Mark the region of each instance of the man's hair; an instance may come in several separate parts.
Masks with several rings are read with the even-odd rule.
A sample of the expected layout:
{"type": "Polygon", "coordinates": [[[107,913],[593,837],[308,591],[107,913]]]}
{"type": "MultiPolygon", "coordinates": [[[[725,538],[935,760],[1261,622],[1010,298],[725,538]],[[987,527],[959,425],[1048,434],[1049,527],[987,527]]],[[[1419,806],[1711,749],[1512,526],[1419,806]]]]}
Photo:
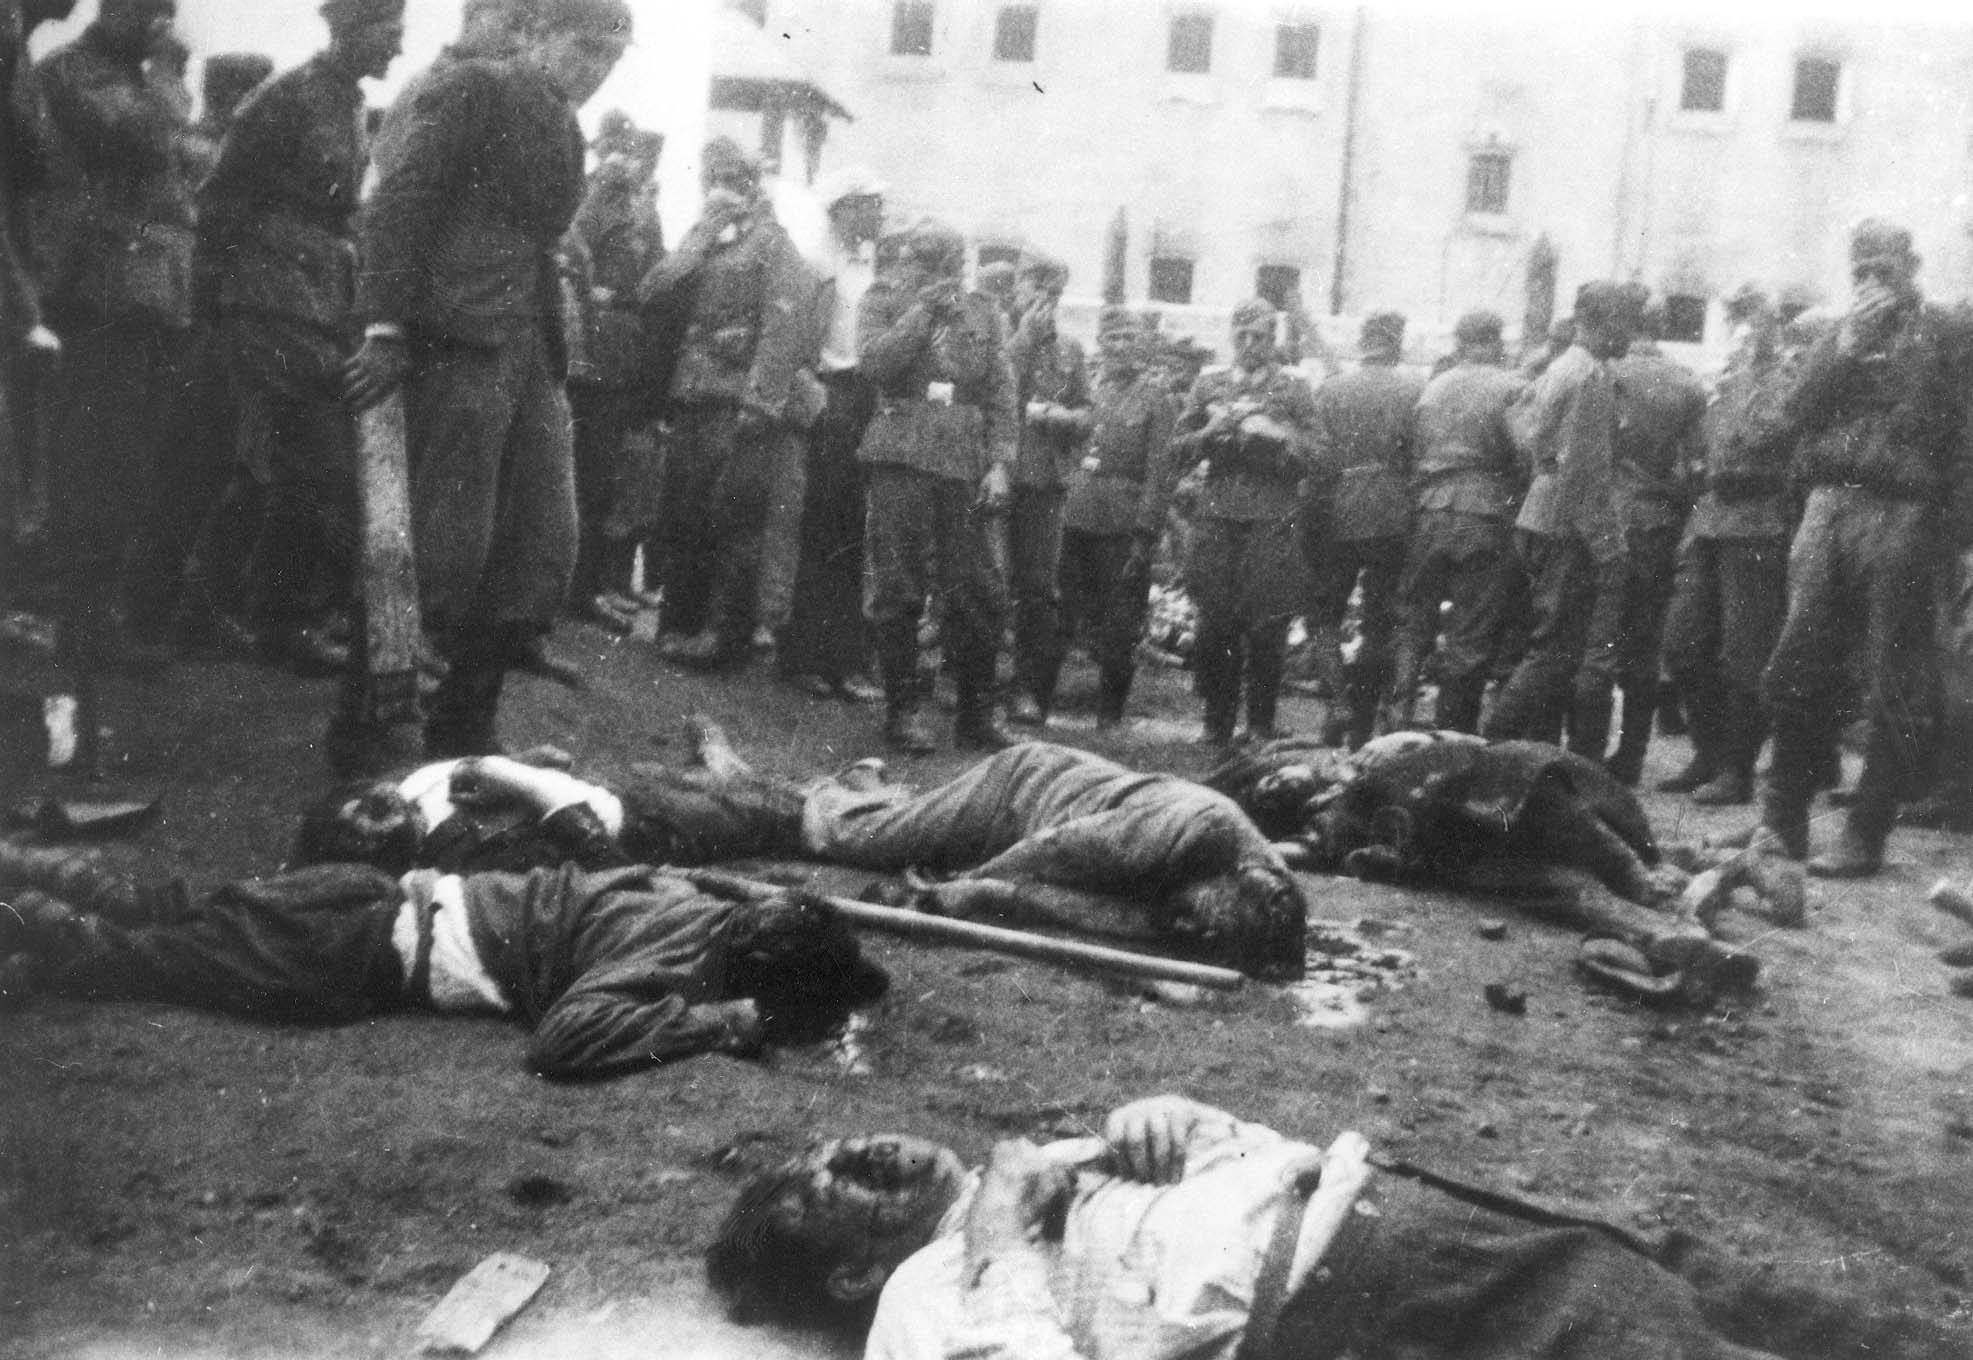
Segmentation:
{"type": "Polygon", "coordinates": [[[1052,256],[1040,253],[1033,253],[1023,257],[1019,269],[1019,277],[1031,279],[1041,286],[1066,287],[1070,272],[1066,262],[1052,256]]]}
{"type": "Polygon", "coordinates": [[[848,1244],[807,1230],[801,1188],[810,1173],[804,1162],[796,1160],[748,1179],[722,1220],[706,1253],[707,1277],[713,1288],[726,1298],[732,1319],[744,1323],[771,1319],[802,1322],[842,1330],[866,1328],[876,1305],[875,1297],[853,1301],[840,1300],[826,1289],[831,1272],[844,1260],[848,1244]]]}
{"type": "Polygon", "coordinates": [[[755,999],[769,1043],[813,1043],[841,1029],[853,1009],[880,999],[889,988],[889,974],[863,956],[859,942],[838,911],[826,899],[806,893],[792,893],[742,907],[727,941],[726,995],[755,999]]]}
{"type": "Polygon", "coordinates": [[[290,862],[296,866],[339,862],[368,864],[389,873],[400,874],[414,867],[423,836],[413,809],[390,780],[354,780],[333,789],[304,810],[290,862]]]}
{"type": "Polygon", "coordinates": [[[1193,879],[1168,894],[1165,905],[1170,914],[1165,927],[1184,951],[1206,961],[1236,968],[1248,975],[1272,981],[1295,980],[1305,973],[1306,904],[1292,877],[1261,864],[1247,864],[1231,873],[1193,879]]]}
{"type": "Polygon", "coordinates": [[[1575,297],[1574,318],[1579,328],[1586,326],[1607,330],[1621,330],[1627,319],[1627,303],[1621,287],[1613,282],[1599,280],[1583,284],[1575,297]]]}

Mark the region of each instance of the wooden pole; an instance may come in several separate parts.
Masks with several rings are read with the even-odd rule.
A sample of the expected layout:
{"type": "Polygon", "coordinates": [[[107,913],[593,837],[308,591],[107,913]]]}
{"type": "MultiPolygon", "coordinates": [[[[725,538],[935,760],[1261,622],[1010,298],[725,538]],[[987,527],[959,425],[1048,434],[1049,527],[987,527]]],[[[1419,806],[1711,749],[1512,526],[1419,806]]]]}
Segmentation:
{"type": "MultiPolygon", "coordinates": [[[[1047,962],[1083,966],[1122,974],[1191,984],[1219,990],[1236,990],[1245,982],[1244,976],[1235,970],[1046,936],[827,895],[822,898],[852,923],[904,938],[966,946],[1047,962]]],[[[717,894],[755,899],[776,895],[786,889],[718,870],[690,870],[686,877],[717,894]]]]}

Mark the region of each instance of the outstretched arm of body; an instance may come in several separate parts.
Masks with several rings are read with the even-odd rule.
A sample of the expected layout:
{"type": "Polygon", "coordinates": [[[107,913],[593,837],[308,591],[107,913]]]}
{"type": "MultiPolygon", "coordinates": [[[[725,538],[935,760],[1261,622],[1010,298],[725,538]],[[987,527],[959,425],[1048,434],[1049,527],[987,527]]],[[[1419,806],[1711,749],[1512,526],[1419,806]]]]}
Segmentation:
{"type": "Polygon", "coordinates": [[[603,969],[583,978],[548,1009],[535,1028],[526,1056],[530,1069],[550,1078],[581,1079],[615,1076],[703,1052],[721,1052],[750,1057],[762,1044],[762,1021],[751,999],[689,1004],[663,977],[632,967],[618,970],[603,969]]]}

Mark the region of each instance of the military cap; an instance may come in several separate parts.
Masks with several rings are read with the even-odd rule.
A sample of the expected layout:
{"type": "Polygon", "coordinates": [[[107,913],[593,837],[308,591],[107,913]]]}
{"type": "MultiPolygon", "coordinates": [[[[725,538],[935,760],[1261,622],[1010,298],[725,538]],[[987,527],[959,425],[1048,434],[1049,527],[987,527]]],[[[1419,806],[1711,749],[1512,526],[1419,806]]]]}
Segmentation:
{"type": "Polygon", "coordinates": [[[249,93],[272,75],[275,64],[270,57],[260,53],[235,52],[216,54],[205,60],[200,87],[207,107],[234,107],[249,93]]]}
{"type": "Polygon", "coordinates": [[[1460,347],[1475,347],[1500,344],[1502,338],[1503,320],[1498,314],[1489,310],[1481,309],[1467,312],[1459,318],[1454,329],[1454,339],[1460,347]]]}
{"type": "Polygon", "coordinates": [[[927,217],[910,229],[904,247],[904,259],[943,272],[957,272],[965,253],[965,239],[955,228],[927,217]]]}
{"type": "Polygon", "coordinates": [[[1725,300],[1726,315],[1732,320],[1744,320],[1760,314],[1767,309],[1768,300],[1763,291],[1751,281],[1741,283],[1725,300]]]}
{"type": "Polygon", "coordinates": [[[1039,252],[1033,252],[1023,256],[1019,271],[1020,276],[1057,284],[1065,284],[1069,276],[1069,269],[1065,262],[1054,256],[1039,252]]]}
{"type": "Polygon", "coordinates": [[[1615,283],[1604,279],[1584,283],[1576,293],[1574,313],[1579,324],[1598,324],[1606,326],[1620,324],[1626,317],[1626,302],[1622,289],[1615,283]]]}
{"type": "Polygon", "coordinates": [[[1365,318],[1360,328],[1359,343],[1364,349],[1398,349],[1402,347],[1406,323],[1404,314],[1394,311],[1379,311],[1365,318]]]}
{"type": "Polygon", "coordinates": [[[1113,305],[1104,307],[1099,317],[1098,330],[1099,341],[1111,337],[1141,339],[1147,335],[1150,328],[1142,316],[1128,308],[1113,305]]]}
{"type": "Polygon", "coordinates": [[[730,178],[741,178],[751,185],[758,183],[761,172],[760,159],[748,152],[731,138],[723,135],[711,139],[703,149],[701,164],[701,179],[708,180],[730,178]]]}
{"type": "Polygon", "coordinates": [[[1231,320],[1232,329],[1239,331],[1266,326],[1271,330],[1277,310],[1265,299],[1256,298],[1245,301],[1234,308],[1231,320]]]}
{"type": "Polygon", "coordinates": [[[1908,229],[1882,218],[1866,218],[1852,229],[1850,243],[1850,258],[1853,264],[1867,260],[1909,257],[1913,251],[1913,237],[1908,229]]]}
{"type": "Polygon", "coordinates": [[[840,168],[825,174],[816,186],[816,196],[825,207],[831,207],[846,199],[861,197],[883,198],[889,187],[869,168],[861,165],[840,168]]]}
{"type": "Polygon", "coordinates": [[[353,27],[404,19],[406,0],[323,0],[319,12],[332,29],[346,26],[353,27]]]}
{"type": "Polygon", "coordinates": [[[624,0],[518,0],[516,9],[523,23],[533,28],[555,32],[577,32],[600,38],[612,38],[625,44],[631,41],[633,22],[631,10],[624,0]]]}
{"type": "Polygon", "coordinates": [[[1004,297],[1010,294],[1016,275],[1015,267],[1010,261],[998,260],[981,265],[977,273],[976,284],[980,291],[1004,297]]]}

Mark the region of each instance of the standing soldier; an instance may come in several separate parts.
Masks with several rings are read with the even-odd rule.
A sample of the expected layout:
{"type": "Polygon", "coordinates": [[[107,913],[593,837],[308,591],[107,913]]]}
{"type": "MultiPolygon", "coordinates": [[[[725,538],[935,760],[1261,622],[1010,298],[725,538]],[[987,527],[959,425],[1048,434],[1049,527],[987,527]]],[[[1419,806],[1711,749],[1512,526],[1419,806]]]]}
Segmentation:
{"type": "Polygon", "coordinates": [[[1920,767],[1933,724],[1937,684],[1932,629],[1938,571],[1969,530],[1964,337],[1959,321],[1924,301],[1914,281],[1919,262],[1907,229],[1875,218],[1857,226],[1849,244],[1855,295],[1849,313],[1805,354],[1765,438],[1796,445],[1795,466],[1810,494],[1788,558],[1788,614],[1762,684],[1773,727],[1773,747],[1762,813],[1762,837],[1792,857],[1805,857],[1817,758],[1833,739],[1840,697],[1854,674],[1860,680],[1865,731],[1863,766],[1837,844],[1807,864],[1811,874],[1861,878],[1879,870],[1902,792],[1920,767]]]}
{"type": "Polygon", "coordinates": [[[569,411],[563,389],[565,354],[555,253],[583,195],[585,145],[575,113],[607,79],[629,39],[631,16],[623,0],[542,0],[518,31],[519,49],[509,60],[459,59],[432,70],[406,109],[401,158],[385,174],[364,215],[357,305],[365,340],[349,367],[349,398],[360,407],[379,401],[403,382],[412,483],[412,522],[424,621],[449,669],[433,700],[425,734],[428,755],[443,757],[493,751],[499,698],[509,669],[538,663],[540,643],[560,608],[573,566],[576,529],[569,411]]]}
{"type": "Polygon", "coordinates": [[[1371,735],[1379,701],[1388,683],[1398,589],[1404,564],[1410,517],[1406,439],[1425,380],[1399,370],[1406,318],[1395,312],[1379,312],[1364,320],[1360,334],[1361,362],[1356,370],[1326,380],[1316,392],[1312,449],[1313,471],[1302,517],[1303,546],[1314,580],[1308,611],[1309,645],[1318,677],[1327,681],[1334,700],[1324,726],[1324,742],[1356,748],[1371,735]],[[1361,644],[1347,678],[1340,671],[1340,630],[1351,595],[1361,586],[1361,644]]]}
{"type": "Polygon", "coordinates": [[[1752,800],[1755,764],[1767,735],[1767,718],[1760,701],[1761,675],[1774,648],[1786,610],[1788,539],[1791,520],[1787,483],[1790,445],[1758,439],[1758,431],[1787,377],[1775,313],[1757,293],[1737,299],[1749,310],[1750,329],[1721,379],[1705,420],[1707,456],[1704,490],[1688,525],[1666,626],[1665,663],[1685,707],[1694,753],[1689,765],[1657,786],[1663,792],[1687,792],[1701,805],[1739,805],[1752,800]]]}
{"type": "Polygon", "coordinates": [[[1501,318],[1491,311],[1474,311],[1457,321],[1452,366],[1429,382],[1417,405],[1410,437],[1415,521],[1400,591],[1401,615],[1385,729],[1409,727],[1419,678],[1441,632],[1445,641],[1437,656],[1437,728],[1470,733],[1477,730],[1485,686],[1500,658],[1498,652],[1514,597],[1513,514],[1527,480],[1508,425],[1508,412],[1527,386],[1525,380],[1505,366],[1501,318]]]}
{"type": "MultiPolygon", "coordinates": [[[[1089,450],[1070,479],[1065,511],[1061,568],[1063,643],[1087,625],[1099,671],[1096,725],[1103,730],[1120,724],[1133,678],[1135,650],[1144,628],[1152,561],[1162,530],[1174,478],[1169,447],[1176,406],[1147,368],[1149,333],[1141,319],[1128,311],[1106,311],[1098,339],[1100,365],[1089,450]]],[[[1043,677],[1052,693],[1056,676],[1051,672],[1043,677]]],[[[1053,654],[1058,666],[1065,647],[1058,645],[1053,654]]]]}
{"type": "Polygon", "coordinates": [[[693,668],[716,669],[746,658],[752,639],[769,502],[788,432],[785,422],[809,332],[811,290],[801,258],[760,189],[760,164],[728,138],[708,142],[701,161],[705,211],[674,253],[644,278],[640,301],[684,318],[683,339],[670,389],[671,417],[660,540],[665,554],[662,657],[693,668]]]}
{"type": "Polygon", "coordinates": [[[918,663],[918,628],[927,598],[936,594],[945,604],[942,637],[959,692],[953,739],[959,747],[992,750],[1010,743],[993,718],[995,674],[1005,600],[990,537],[1009,500],[1019,434],[1011,372],[1004,352],[1001,317],[989,297],[962,289],[965,243],[956,230],[927,220],[910,231],[894,272],[880,277],[864,297],[859,317],[861,369],[877,390],[877,409],[858,452],[867,472],[868,617],[874,629],[887,704],[885,739],[896,750],[921,755],[937,748],[921,713],[925,685],[918,663]]]}
{"type": "Polygon", "coordinates": [[[1273,306],[1258,298],[1241,304],[1232,316],[1233,366],[1200,375],[1177,425],[1175,460],[1179,466],[1207,463],[1196,512],[1197,534],[1187,575],[1199,612],[1194,664],[1205,710],[1204,739],[1221,746],[1232,740],[1244,683],[1248,734],[1259,740],[1274,736],[1289,622],[1301,601],[1304,572],[1296,525],[1297,486],[1310,471],[1315,401],[1304,378],[1282,366],[1274,352],[1275,316],[1273,306]]]}
{"type": "Polygon", "coordinates": [[[1013,612],[1014,690],[1008,720],[1033,727],[1046,724],[1063,655],[1059,569],[1062,550],[1065,486],[1092,428],[1086,356],[1078,342],[1057,335],[1056,309],[1068,278],[1067,265],[1046,255],[1025,259],[1017,276],[1014,298],[1015,325],[1008,346],[1022,426],[1008,526],[1009,585],[1013,612]]]}
{"type": "Polygon", "coordinates": [[[1598,281],[1578,290],[1570,347],[1544,367],[1525,401],[1525,436],[1535,476],[1516,522],[1516,553],[1528,584],[1531,625],[1525,653],[1499,692],[1484,731],[1489,738],[1555,740],[1566,716],[1587,643],[1599,584],[1621,566],[1622,538],[1615,504],[1614,467],[1615,398],[1608,362],[1621,345],[1624,303],[1616,285],[1598,281]]]}
{"type": "Polygon", "coordinates": [[[125,552],[143,521],[151,489],[159,423],[192,315],[193,203],[178,151],[184,123],[170,100],[146,74],[145,62],[170,31],[174,0],[102,0],[96,18],[75,41],[46,58],[38,72],[59,147],[47,187],[35,204],[45,320],[64,345],[63,360],[41,397],[46,414],[54,540],[64,594],[63,649],[84,674],[106,667],[156,665],[124,632],[118,606],[125,552]]]}
{"type": "MultiPolygon", "coordinates": [[[[328,602],[343,605],[355,580],[358,518],[354,421],[342,398],[343,368],[358,341],[353,322],[355,213],[367,162],[362,80],[383,77],[403,46],[404,0],[329,0],[321,7],[331,35],[327,50],[268,84],[239,111],[201,198],[201,259],[216,281],[220,351],[249,464],[264,471],[270,491],[261,543],[264,642],[292,644],[328,602]]],[[[341,773],[355,773],[377,763],[360,716],[363,668],[354,655],[327,742],[329,761],[341,773]]]]}
{"type": "Polygon", "coordinates": [[[1691,488],[1704,462],[1703,421],[1708,401],[1704,387],[1691,372],[1661,354],[1654,343],[1663,319],[1661,309],[1639,308],[1633,322],[1640,335],[1610,364],[1617,414],[1613,443],[1615,500],[1623,542],[1622,562],[1612,585],[1614,597],[1599,600],[1582,672],[1578,677],[1570,729],[1570,747],[1593,760],[1605,761],[1614,689],[1622,690],[1621,727],[1616,748],[1607,755],[1607,769],[1621,782],[1635,787],[1641,775],[1659,695],[1660,642],[1677,570],[1678,549],[1692,501],[1691,488]]]}

